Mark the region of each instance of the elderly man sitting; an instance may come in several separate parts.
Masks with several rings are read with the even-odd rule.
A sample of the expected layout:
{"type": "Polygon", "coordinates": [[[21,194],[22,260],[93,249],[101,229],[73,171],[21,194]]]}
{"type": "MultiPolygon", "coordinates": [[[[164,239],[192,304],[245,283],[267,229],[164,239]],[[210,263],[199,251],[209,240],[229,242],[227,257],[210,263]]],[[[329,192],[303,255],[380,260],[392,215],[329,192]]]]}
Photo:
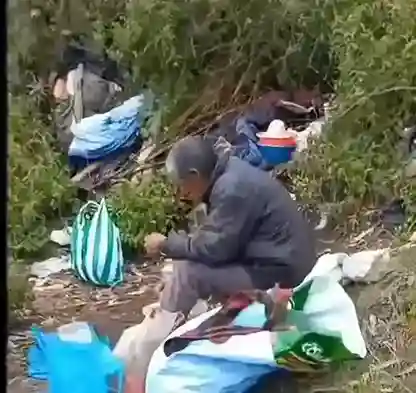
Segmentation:
{"type": "Polygon", "coordinates": [[[268,289],[278,283],[281,288],[292,288],[299,284],[311,270],[316,260],[312,231],[283,185],[268,174],[235,157],[216,154],[211,143],[200,137],[187,137],[174,145],[166,159],[167,174],[178,188],[180,196],[196,203],[205,202],[208,207],[208,214],[200,227],[191,235],[173,232],[167,236],[157,233],[149,234],[145,241],[146,250],[150,255],[164,254],[173,260],[173,270],[162,291],[159,310],[148,317],[136,329],[134,348],[137,357],[133,362],[130,347],[130,356],[122,349],[121,340],[115,352],[128,361],[134,376],[144,378],[152,353],[173,329],[179,315],[187,316],[199,299],[207,299],[211,296],[227,296],[243,290],[268,289]]]}

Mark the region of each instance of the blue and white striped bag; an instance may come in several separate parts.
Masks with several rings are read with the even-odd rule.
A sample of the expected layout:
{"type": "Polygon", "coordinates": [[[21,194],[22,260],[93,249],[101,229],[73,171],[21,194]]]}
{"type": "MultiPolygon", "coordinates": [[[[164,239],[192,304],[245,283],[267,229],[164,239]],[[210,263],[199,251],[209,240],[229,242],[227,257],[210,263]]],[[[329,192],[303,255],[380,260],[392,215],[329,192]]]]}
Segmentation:
{"type": "Polygon", "coordinates": [[[104,197],[100,203],[93,201],[87,202],[80,210],[76,218],[71,236],[71,262],[72,268],[76,274],[81,280],[102,286],[114,286],[122,283],[124,275],[124,260],[122,250],[119,230],[110,217],[107,208],[104,197]]]}

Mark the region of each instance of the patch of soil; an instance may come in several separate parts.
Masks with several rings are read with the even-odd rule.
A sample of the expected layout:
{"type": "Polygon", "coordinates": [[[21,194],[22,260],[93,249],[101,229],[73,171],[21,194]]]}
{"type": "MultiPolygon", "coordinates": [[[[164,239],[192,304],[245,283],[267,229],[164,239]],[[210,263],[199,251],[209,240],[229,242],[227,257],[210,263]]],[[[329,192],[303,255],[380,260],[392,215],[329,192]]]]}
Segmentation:
{"type": "Polygon", "coordinates": [[[159,265],[138,267],[130,266],[123,285],[119,287],[109,288],[98,288],[79,281],[69,272],[56,274],[44,279],[34,279],[32,310],[28,310],[28,315],[23,326],[17,326],[9,332],[8,355],[7,361],[8,369],[8,393],[26,393],[39,390],[42,383],[30,380],[27,376],[26,353],[27,348],[32,344],[30,325],[37,325],[48,331],[73,321],[86,321],[95,325],[98,331],[108,336],[111,342],[115,344],[124,328],[140,323],[143,318],[142,311],[143,307],[158,300],[161,277],[159,265]]]}
{"type": "MultiPolygon", "coordinates": [[[[160,265],[139,267],[130,266],[125,282],[122,286],[114,288],[97,288],[78,281],[69,273],[58,274],[44,280],[35,279],[33,291],[34,296],[33,309],[27,319],[30,324],[37,324],[48,330],[72,321],[87,321],[96,325],[97,329],[115,342],[124,328],[138,323],[143,319],[142,308],[158,299],[161,280],[160,265]]],[[[380,353],[377,344],[383,343],[382,353],[387,351],[392,342],[398,349],[403,344],[398,341],[405,336],[399,322],[400,318],[397,310],[385,304],[386,299],[391,299],[391,295],[386,295],[386,285],[390,290],[390,294],[401,290],[400,285],[387,284],[393,278],[389,277],[381,285],[355,286],[351,287],[347,290],[356,303],[373,361],[380,353]],[[387,331],[394,335],[387,335],[387,331]]],[[[10,331],[8,360],[8,393],[26,393],[39,391],[42,383],[31,381],[26,375],[26,364],[25,351],[31,343],[29,325],[10,331]]],[[[376,228],[364,228],[360,235],[352,235],[347,238],[339,233],[328,229],[319,231],[319,251],[346,252],[366,248],[390,247],[392,237],[376,228]]],[[[328,376],[322,380],[314,381],[309,380],[301,389],[302,392],[336,392],[347,391],[340,387],[340,383],[356,383],[368,370],[370,360],[358,363],[358,367],[350,372],[328,376]]],[[[404,356],[400,354],[401,367],[394,372],[398,373],[406,371],[406,366],[411,366],[404,356]]],[[[395,282],[403,283],[401,273],[395,273],[395,282]]],[[[384,363],[376,358],[377,364],[384,363]]],[[[394,392],[397,390],[385,390],[394,392]]]]}

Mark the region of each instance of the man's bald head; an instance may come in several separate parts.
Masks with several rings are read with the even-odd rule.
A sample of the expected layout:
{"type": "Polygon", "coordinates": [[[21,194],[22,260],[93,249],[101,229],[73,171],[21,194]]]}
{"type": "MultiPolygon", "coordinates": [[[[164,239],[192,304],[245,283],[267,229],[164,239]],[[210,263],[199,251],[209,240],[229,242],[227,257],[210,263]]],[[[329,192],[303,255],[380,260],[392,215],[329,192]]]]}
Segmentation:
{"type": "Polygon", "coordinates": [[[217,162],[217,157],[215,153],[211,142],[199,136],[188,136],[175,143],[170,151],[166,160],[166,168],[168,176],[173,182],[177,184],[185,180],[190,175],[197,175],[207,180],[209,180],[217,162]]]}

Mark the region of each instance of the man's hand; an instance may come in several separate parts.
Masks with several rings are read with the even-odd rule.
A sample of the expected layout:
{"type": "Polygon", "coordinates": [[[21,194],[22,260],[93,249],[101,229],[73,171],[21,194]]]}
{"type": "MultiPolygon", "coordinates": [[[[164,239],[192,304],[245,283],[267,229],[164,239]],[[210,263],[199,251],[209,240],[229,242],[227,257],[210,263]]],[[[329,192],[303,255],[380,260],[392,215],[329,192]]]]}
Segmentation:
{"type": "Polygon", "coordinates": [[[147,235],[144,240],[144,244],[146,252],[149,256],[156,256],[160,254],[161,253],[161,249],[166,238],[165,236],[159,233],[152,233],[148,235],[147,235]]]}

